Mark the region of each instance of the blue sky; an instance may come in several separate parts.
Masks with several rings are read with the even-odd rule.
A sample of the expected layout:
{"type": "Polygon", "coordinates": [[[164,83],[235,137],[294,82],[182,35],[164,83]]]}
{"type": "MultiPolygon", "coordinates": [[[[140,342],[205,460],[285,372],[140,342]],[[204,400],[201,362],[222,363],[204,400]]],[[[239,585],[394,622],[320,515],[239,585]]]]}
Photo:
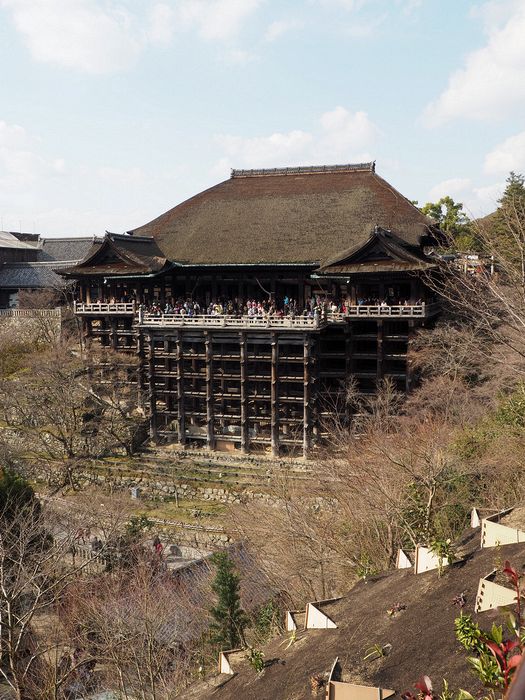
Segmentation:
{"type": "Polygon", "coordinates": [[[228,177],[230,167],[267,167],[376,160],[378,172],[408,197],[423,203],[449,193],[477,216],[493,211],[509,170],[525,172],[525,0],[153,0],[0,0],[0,228],[55,235],[100,234],[106,229],[120,231],[141,225],[193,194],[228,177]]]}

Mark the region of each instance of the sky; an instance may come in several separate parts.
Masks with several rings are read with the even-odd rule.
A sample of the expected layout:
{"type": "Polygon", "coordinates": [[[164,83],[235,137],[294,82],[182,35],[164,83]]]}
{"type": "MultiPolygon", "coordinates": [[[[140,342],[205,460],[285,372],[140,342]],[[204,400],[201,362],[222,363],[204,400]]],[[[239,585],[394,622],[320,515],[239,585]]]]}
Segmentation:
{"type": "Polygon", "coordinates": [[[525,0],[47,0],[0,0],[0,229],[33,232],[49,236],[100,235],[106,230],[121,232],[142,225],[187,198],[229,177],[231,168],[348,163],[375,160],[378,173],[409,198],[423,204],[447,194],[463,204],[472,217],[493,212],[510,170],[525,173],[525,0]]]}

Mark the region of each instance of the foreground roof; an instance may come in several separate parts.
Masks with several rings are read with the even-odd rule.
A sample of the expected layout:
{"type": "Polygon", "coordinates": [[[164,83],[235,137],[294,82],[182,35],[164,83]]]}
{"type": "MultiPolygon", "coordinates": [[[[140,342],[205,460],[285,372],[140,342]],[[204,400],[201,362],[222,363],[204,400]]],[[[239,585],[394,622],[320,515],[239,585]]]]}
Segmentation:
{"type": "Polygon", "coordinates": [[[230,178],[194,196],[145,225],[129,232],[134,235],[153,236],[167,259],[184,264],[297,264],[318,265],[366,241],[376,225],[390,230],[409,244],[417,246],[434,232],[433,223],[392,186],[376,174],[373,162],[355,165],[323,166],[253,170],[233,170],[230,178]]]}
{"type": "Polygon", "coordinates": [[[6,263],[0,267],[0,288],[11,289],[22,289],[59,288],[64,285],[64,279],[54,271],[60,268],[54,264],[34,262],[27,263],[6,263]]]}

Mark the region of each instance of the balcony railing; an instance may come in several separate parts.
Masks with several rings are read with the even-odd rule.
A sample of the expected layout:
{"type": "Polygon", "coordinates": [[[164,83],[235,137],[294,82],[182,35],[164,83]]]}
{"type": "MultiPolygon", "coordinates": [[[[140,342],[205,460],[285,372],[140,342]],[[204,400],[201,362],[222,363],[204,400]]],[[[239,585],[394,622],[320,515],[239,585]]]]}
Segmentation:
{"type": "Polygon", "coordinates": [[[81,315],[106,315],[110,314],[121,315],[134,315],[136,312],[136,307],[135,302],[126,303],[122,302],[97,302],[93,303],[75,302],[74,305],[74,313],[81,315]]]}
{"type": "Polygon", "coordinates": [[[139,325],[146,327],[176,327],[195,328],[199,327],[216,328],[238,328],[261,329],[307,329],[311,330],[320,328],[326,325],[327,321],[317,318],[299,317],[281,317],[275,316],[261,317],[220,315],[216,316],[208,315],[185,316],[178,314],[172,314],[156,315],[142,312],[139,316],[139,325]]]}
{"type": "Polygon", "coordinates": [[[356,305],[347,307],[346,312],[330,313],[312,318],[300,315],[295,317],[266,316],[194,315],[151,313],[144,311],[133,302],[127,303],[96,302],[92,303],[75,302],[74,310],[77,315],[137,315],[139,325],[153,327],[168,326],[172,327],[245,328],[285,328],[308,329],[320,328],[329,323],[342,323],[353,318],[427,318],[439,312],[439,303],[403,305],[356,305]]]}
{"type": "Polygon", "coordinates": [[[348,307],[346,315],[350,317],[373,317],[377,318],[386,317],[405,317],[409,318],[420,317],[428,317],[436,314],[439,309],[439,304],[435,303],[428,304],[422,303],[413,305],[398,305],[392,306],[384,304],[376,305],[357,305],[348,307]]]}

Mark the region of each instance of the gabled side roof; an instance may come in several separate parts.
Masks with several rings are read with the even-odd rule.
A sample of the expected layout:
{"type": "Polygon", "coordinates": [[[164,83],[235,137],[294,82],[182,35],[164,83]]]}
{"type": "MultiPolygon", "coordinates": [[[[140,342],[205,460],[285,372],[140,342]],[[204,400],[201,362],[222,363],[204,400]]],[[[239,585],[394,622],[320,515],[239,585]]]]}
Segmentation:
{"type": "Polygon", "coordinates": [[[68,276],[95,275],[143,275],[159,273],[167,265],[167,261],[153,238],[149,237],[122,235],[107,232],[105,238],[99,241],[95,241],[86,255],[77,265],[61,270],[61,274],[68,276]]]}
{"type": "Polygon", "coordinates": [[[423,253],[421,248],[411,244],[389,231],[376,226],[369,238],[364,242],[344,251],[321,265],[319,272],[323,274],[341,274],[398,271],[423,270],[434,266],[433,261],[423,253]]]}

